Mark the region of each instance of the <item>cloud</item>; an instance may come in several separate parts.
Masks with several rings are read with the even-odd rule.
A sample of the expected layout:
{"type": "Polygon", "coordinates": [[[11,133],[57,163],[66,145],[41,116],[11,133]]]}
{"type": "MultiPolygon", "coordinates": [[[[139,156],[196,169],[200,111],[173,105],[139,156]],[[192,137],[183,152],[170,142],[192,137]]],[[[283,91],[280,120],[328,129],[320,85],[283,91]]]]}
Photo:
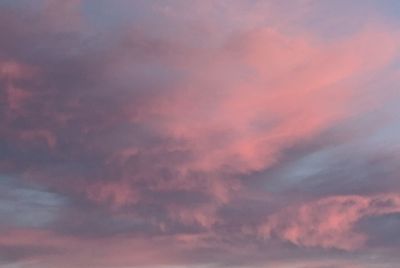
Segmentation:
{"type": "Polygon", "coordinates": [[[36,267],[110,267],[170,265],[267,265],[275,263],[285,267],[297,261],[315,267],[321,266],[321,259],[338,259],[330,265],[354,265],[345,258],[370,247],[369,236],[375,232],[368,227],[356,229],[365,220],[400,212],[394,169],[395,154],[383,153],[370,158],[362,149],[353,154],[348,152],[368,144],[356,142],[360,136],[371,134],[366,127],[356,133],[348,125],[387,103],[393,95],[379,86],[393,82],[384,80],[393,76],[399,41],[398,33],[384,24],[367,24],[353,32],[328,39],[305,27],[303,20],[312,6],[308,1],[296,3],[302,10],[287,10],[288,4],[194,2],[189,6],[182,2],[143,2],[111,4],[116,10],[135,7],[146,15],[128,19],[109,17],[99,26],[96,8],[89,3],[78,1],[44,1],[37,11],[0,6],[0,147],[0,172],[15,181],[4,189],[5,196],[14,197],[1,206],[0,217],[4,217],[14,206],[29,210],[32,195],[43,199],[43,204],[32,211],[51,220],[23,225],[25,218],[16,216],[0,222],[0,245],[6,262],[33,261],[36,267]],[[384,177],[374,191],[372,186],[344,189],[351,180],[374,181],[378,175],[384,177]],[[384,154],[379,166],[369,164],[368,159],[377,159],[384,154]],[[367,176],[358,176],[361,170],[367,170],[367,176]],[[63,199],[62,204],[53,204],[58,197],[63,199]],[[288,17],[280,19],[273,11],[288,17]]]}
{"type": "Polygon", "coordinates": [[[334,196],[318,200],[311,203],[289,208],[270,216],[267,220],[265,224],[260,227],[259,231],[261,235],[267,238],[275,234],[282,239],[289,241],[299,246],[312,247],[334,248],[346,250],[355,250],[361,248],[365,243],[367,239],[366,235],[353,230],[357,222],[366,217],[383,215],[400,211],[400,197],[397,195],[383,195],[374,197],[352,196],[334,196]]]}

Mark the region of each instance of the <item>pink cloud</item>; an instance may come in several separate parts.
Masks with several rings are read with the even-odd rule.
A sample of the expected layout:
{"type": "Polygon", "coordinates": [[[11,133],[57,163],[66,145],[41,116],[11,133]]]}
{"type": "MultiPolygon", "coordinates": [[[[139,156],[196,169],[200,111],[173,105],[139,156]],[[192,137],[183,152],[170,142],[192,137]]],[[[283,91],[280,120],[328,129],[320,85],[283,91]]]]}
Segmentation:
{"type": "Polygon", "coordinates": [[[33,142],[39,142],[44,141],[47,145],[49,148],[53,148],[56,144],[56,138],[54,134],[50,131],[45,129],[30,129],[32,130],[21,131],[19,136],[21,141],[24,141],[32,143],[33,142]]]}
{"type": "Polygon", "coordinates": [[[0,64],[0,78],[10,80],[12,80],[24,78],[31,78],[34,73],[34,72],[33,68],[24,64],[19,63],[15,61],[1,61],[0,64]]]}
{"type": "MultiPolygon", "coordinates": [[[[386,66],[395,55],[398,38],[390,33],[380,30],[364,31],[348,38],[331,43],[326,43],[308,36],[289,36],[274,29],[260,29],[238,35],[231,39],[220,49],[194,50],[184,66],[188,74],[168,96],[161,95],[160,99],[152,100],[136,119],[140,122],[158,122],[153,127],[167,137],[183,141],[181,148],[192,153],[193,157],[175,166],[183,175],[195,170],[211,174],[226,169],[233,173],[243,174],[264,169],[279,161],[281,151],[293,144],[312,138],[340,121],[366,109],[358,94],[364,84],[357,82],[358,77],[369,75],[371,71],[378,70],[386,66]],[[382,39],[378,47],[369,40],[382,39]]],[[[224,195],[224,200],[229,200],[229,190],[224,195]]],[[[190,185],[190,181],[182,181],[183,185],[190,185]]],[[[172,61],[172,66],[181,65],[172,61]]],[[[211,180],[218,180],[218,176],[211,180]]]]}
{"type": "Polygon", "coordinates": [[[139,199],[138,193],[128,184],[121,182],[111,182],[107,183],[100,183],[93,185],[88,186],[85,190],[87,195],[89,199],[97,203],[111,205],[112,207],[119,208],[126,205],[131,205],[136,203],[139,199]]]}
{"type": "Polygon", "coordinates": [[[6,102],[10,110],[14,113],[20,114],[19,113],[23,112],[23,107],[27,100],[32,96],[32,92],[24,88],[17,86],[16,82],[25,79],[32,79],[37,74],[37,70],[30,66],[14,61],[0,61],[0,80],[4,82],[5,88],[5,96],[6,102]]]}
{"type": "Polygon", "coordinates": [[[229,52],[225,50],[213,53],[211,59],[191,67],[193,73],[170,100],[164,100],[164,105],[159,106],[159,113],[163,119],[162,126],[167,135],[187,140],[190,148],[195,152],[196,158],[189,168],[201,170],[214,170],[226,165],[231,165],[233,169],[243,172],[258,170],[266,167],[276,160],[281,149],[296,141],[309,138],[354,112],[351,105],[358,87],[350,80],[372,69],[378,69],[388,63],[395,52],[396,39],[388,33],[368,32],[337,44],[327,46],[301,37],[287,37],[272,30],[262,30],[239,37],[240,41],[234,41],[244,44],[229,52]],[[241,78],[228,76],[232,69],[244,67],[251,73],[246,77],[241,78]],[[369,45],[371,39],[382,39],[381,47],[369,45]],[[210,78],[218,75],[215,85],[200,77],[210,78]]]}
{"type": "MultiPolygon", "coordinates": [[[[187,151],[191,156],[170,166],[179,174],[169,181],[155,180],[150,184],[153,191],[163,191],[183,189],[204,192],[212,197],[213,209],[168,209],[170,216],[185,223],[191,222],[206,226],[210,226],[218,221],[215,211],[227,204],[242,187],[239,181],[232,179],[224,179],[220,173],[226,170],[231,174],[245,174],[265,169],[278,162],[282,151],[294,144],[311,139],[339,122],[368,109],[358,95],[365,85],[362,79],[387,66],[395,56],[398,43],[398,36],[377,27],[328,43],[308,35],[297,34],[289,35],[272,28],[262,28],[232,36],[219,48],[192,48],[182,44],[182,49],[185,53],[185,61],[178,56],[165,58],[172,68],[185,69],[185,74],[172,89],[150,97],[133,110],[126,108],[133,122],[144,124],[161,136],[177,142],[173,145],[163,145],[142,151],[135,147],[129,147],[114,152],[109,161],[124,164],[131,158],[141,154],[155,155],[168,151],[187,151]],[[192,172],[200,172],[208,175],[200,182],[190,177],[192,172]],[[370,40],[382,40],[378,46],[370,40]]],[[[153,176],[148,174],[136,174],[135,179],[128,174],[125,179],[135,181],[153,176]]],[[[118,207],[125,201],[131,202],[129,198],[121,198],[118,207]]],[[[296,236],[297,230],[293,229],[287,236],[296,236]]],[[[361,238],[355,237],[354,243],[361,243],[361,238]]],[[[162,163],[155,163],[154,167],[163,167],[162,163]]],[[[118,70],[118,60],[112,65],[118,70]]]]}
{"type": "Polygon", "coordinates": [[[90,266],[101,267],[124,267],[128,266],[149,267],[163,267],[165,264],[181,266],[186,262],[184,254],[195,240],[195,237],[173,237],[169,236],[156,238],[142,237],[132,237],[128,235],[104,238],[87,239],[67,236],[46,230],[34,229],[14,229],[0,232],[0,247],[4,249],[8,247],[24,248],[27,252],[32,251],[31,256],[23,258],[18,264],[36,267],[42,267],[49,268],[53,267],[68,268],[72,267],[81,268],[90,266]],[[39,249],[43,249],[43,254],[37,253],[39,249]]]}
{"type": "MultiPolygon", "coordinates": [[[[19,183],[33,185],[66,200],[60,211],[52,212],[55,219],[42,229],[14,229],[0,232],[0,249],[31,248],[32,257],[26,258],[39,267],[114,267],[167,265],[221,262],[242,259],[244,263],[255,257],[264,261],[274,254],[266,256],[268,250],[286,250],[286,242],[296,245],[295,250],[321,249],[360,250],[366,245],[368,235],[355,230],[356,223],[367,217],[400,212],[400,198],[397,194],[326,196],[314,201],[295,203],[290,195],[274,200],[274,187],[268,188],[269,173],[257,184],[253,179],[284,163],[282,156],[298,144],[307,143],[356,115],[374,110],[365,102],[367,93],[375,92],[369,84],[398,57],[399,38],[398,33],[379,26],[372,25],[344,37],[327,40],[301,30],[283,25],[287,22],[265,23],[265,13],[243,15],[236,2],[233,7],[225,1],[221,6],[229,15],[229,22],[221,22],[220,13],[210,20],[204,16],[216,11],[214,1],[197,1],[193,6],[200,11],[192,18],[190,13],[181,14],[168,5],[156,4],[165,16],[151,26],[139,24],[98,38],[89,49],[79,47],[88,39],[60,41],[66,32],[92,36],[84,17],[82,0],[60,1],[47,0],[44,4],[38,26],[26,33],[17,22],[9,32],[17,32],[15,40],[6,46],[5,52],[31,61],[39,66],[32,67],[16,60],[0,61],[0,81],[5,90],[0,93],[5,105],[5,127],[0,130],[5,146],[0,165],[11,176],[9,189],[18,191],[19,183]],[[26,43],[31,40],[35,47],[19,48],[19,43],[26,43]],[[153,30],[166,21],[166,26],[153,30]],[[227,30],[229,23],[236,26],[227,30]],[[34,251],[39,247],[46,252],[34,251]],[[203,40],[198,42],[198,32],[203,40]]],[[[318,267],[320,262],[303,261],[299,267],[318,267]]],[[[277,267],[296,267],[289,261],[276,261],[277,267]]],[[[303,200],[319,194],[304,192],[303,200]]],[[[358,267],[350,262],[341,262],[343,267],[358,267]]],[[[271,5],[270,16],[278,18],[271,5]]],[[[386,98],[386,91],[379,94],[386,98]]]]}
{"type": "Polygon", "coordinates": [[[270,238],[273,234],[284,240],[300,246],[311,247],[334,248],[346,250],[355,250],[361,248],[368,238],[365,234],[358,233],[353,229],[356,223],[364,217],[380,215],[389,213],[400,212],[400,196],[396,194],[387,194],[370,197],[358,196],[338,196],[328,197],[312,202],[290,207],[268,217],[265,223],[259,229],[259,234],[265,238],[270,238]]]}

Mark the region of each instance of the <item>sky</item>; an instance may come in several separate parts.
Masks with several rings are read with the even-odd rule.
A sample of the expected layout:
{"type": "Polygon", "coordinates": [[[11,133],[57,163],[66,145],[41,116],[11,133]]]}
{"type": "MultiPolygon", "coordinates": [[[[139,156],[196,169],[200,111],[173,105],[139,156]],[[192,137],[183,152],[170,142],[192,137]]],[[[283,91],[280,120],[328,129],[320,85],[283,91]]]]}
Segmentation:
{"type": "Polygon", "coordinates": [[[394,0],[113,0],[1,0],[0,5],[0,268],[396,268],[400,262],[400,64],[400,1],[394,0]]]}

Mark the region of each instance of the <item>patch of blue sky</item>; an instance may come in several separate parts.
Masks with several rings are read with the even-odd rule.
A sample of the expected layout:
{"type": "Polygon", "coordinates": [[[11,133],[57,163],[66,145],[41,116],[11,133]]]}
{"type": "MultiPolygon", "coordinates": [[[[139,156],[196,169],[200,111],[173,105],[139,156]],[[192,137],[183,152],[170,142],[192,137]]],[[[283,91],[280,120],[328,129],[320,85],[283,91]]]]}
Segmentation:
{"type": "Polygon", "coordinates": [[[56,219],[60,208],[66,205],[66,198],[54,193],[52,193],[33,187],[31,187],[17,183],[9,178],[0,177],[0,223],[2,226],[35,227],[43,227],[49,224],[56,219]]]}
{"type": "Polygon", "coordinates": [[[400,106],[399,108],[400,94],[398,97],[394,96],[382,106],[366,115],[361,119],[356,119],[353,126],[355,128],[358,126],[360,134],[357,140],[353,141],[352,146],[366,152],[385,152],[389,153],[393,152],[397,149],[399,149],[400,143],[400,106]]]}
{"type": "Polygon", "coordinates": [[[37,11],[41,9],[43,5],[43,0],[1,0],[0,2],[0,6],[14,8],[20,8],[27,9],[33,11],[37,11]]]}
{"type": "Polygon", "coordinates": [[[116,29],[126,24],[130,26],[134,25],[139,22],[145,20],[151,21],[148,17],[148,13],[152,11],[150,1],[140,0],[135,1],[125,0],[110,1],[106,0],[98,0],[94,1],[90,0],[82,0],[82,9],[85,19],[99,31],[109,31],[113,29],[116,29]]]}
{"type": "Polygon", "coordinates": [[[332,147],[312,153],[307,155],[285,168],[279,176],[279,184],[282,186],[277,188],[283,188],[290,187],[300,183],[304,180],[308,179],[317,175],[323,172],[334,162],[338,154],[339,154],[343,147],[332,147]]]}
{"type": "Polygon", "coordinates": [[[389,19],[393,22],[396,23],[400,23],[400,1],[396,0],[375,0],[373,1],[377,8],[382,12],[383,16],[384,16],[389,19]]]}

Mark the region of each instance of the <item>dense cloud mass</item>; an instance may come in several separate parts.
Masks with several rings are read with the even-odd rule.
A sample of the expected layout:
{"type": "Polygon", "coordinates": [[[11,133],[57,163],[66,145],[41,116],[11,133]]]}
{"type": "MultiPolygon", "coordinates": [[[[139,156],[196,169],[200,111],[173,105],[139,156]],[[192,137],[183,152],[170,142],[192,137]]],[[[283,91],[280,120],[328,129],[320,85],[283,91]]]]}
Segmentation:
{"type": "Polygon", "coordinates": [[[399,75],[400,21],[394,10],[397,3],[389,1],[223,1],[177,1],[4,0],[0,7],[0,267],[37,268],[209,267],[346,268],[394,268],[400,261],[400,186],[398,162],[400,158],[399,75]]]}

